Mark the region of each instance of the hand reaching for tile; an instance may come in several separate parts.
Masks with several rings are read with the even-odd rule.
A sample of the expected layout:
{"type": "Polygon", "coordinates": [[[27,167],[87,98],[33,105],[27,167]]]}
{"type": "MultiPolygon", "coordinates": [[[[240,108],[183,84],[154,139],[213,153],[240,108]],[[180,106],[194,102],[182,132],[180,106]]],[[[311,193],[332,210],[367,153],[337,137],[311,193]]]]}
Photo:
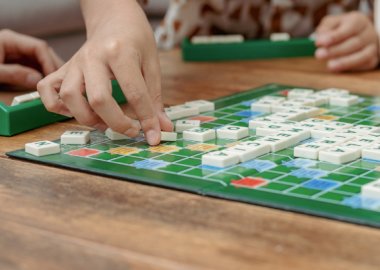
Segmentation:
{"type": "Polygon", "coordinates": [[[173,125],[170,119],[166,116],[161,98],[161,78],[159,61],[153,32],[143,11],[136,1],[114,0],[110,1],[96,0],[80,0],[81,5],[86,25],[88,39],[82,47],[70,60],[66,65],[40,82],[37,89],[46,108],[50,111],[70,117],[74,116],[81,124],[105,131],[109,127],[114,131],[133,138],[140,134],[140,128],[130,118],[125,115],[111,95],[112,91],[111,80],[117,79],[125,96],[141,124],[142,129],[150,145],[157,145],[161,139],[161,131],[173,132],[173,125]],[[86,92],[88,100],[83,96],[86,92]]]}
{"type": "Polygon", "coordinates": [[[36,88],[37,84],[42,78],[57,70],[65,63],[60,58],[46,42],[37,38],[31,37],[8,30],[0,30],[0,83],[9,84],[29,88],[36,88]]]}

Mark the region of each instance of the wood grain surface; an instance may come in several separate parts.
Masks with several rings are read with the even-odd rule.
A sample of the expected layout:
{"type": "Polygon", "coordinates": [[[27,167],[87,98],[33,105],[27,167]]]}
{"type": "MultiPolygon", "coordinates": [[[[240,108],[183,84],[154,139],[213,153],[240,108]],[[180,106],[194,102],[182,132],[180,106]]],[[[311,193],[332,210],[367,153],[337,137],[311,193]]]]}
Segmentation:
{"type": "MultiPolygon", "coordinates": [[[[9,138],[0,137],[0,269],[117,269],[218,269],[222,270],[249,269],[380,269],[380,230],[362,226],[236,202],[217,199],[100,176],[12,159],[5,156],[5,152],[23,148],[25,143],[37,140],[56,140],[64,131],[84,129],[74,119],[38,129],[9,138]]],[[[212,99],[271,83],[277,83],[318,88],[338,87],[375,95],[380,93],[380,72],[332,74],[326,70],[324,64],[309,58],[213,63],[182,63],[179,50],[160,53],[162,68],[163,101],[168,106],[196,99],[212,99]]]]}

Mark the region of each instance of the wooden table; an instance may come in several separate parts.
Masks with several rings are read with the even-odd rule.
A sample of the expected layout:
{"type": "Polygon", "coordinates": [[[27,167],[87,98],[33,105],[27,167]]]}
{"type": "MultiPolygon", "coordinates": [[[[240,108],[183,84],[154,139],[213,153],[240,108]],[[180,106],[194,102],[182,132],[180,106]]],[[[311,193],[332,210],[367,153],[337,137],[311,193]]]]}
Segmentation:
{"type": "MultiPolygon", "coordinates": [[[[61,122],[9,138],[0,137],[0,269],[92,269],[216,269],[220,270],[269,269],[380,269],[380,230],[331,220],[230,201],[203,197],[198,195],[133,183],[71,170],[58,168],[7,158],[5,152],[23,148],[25,143],[38,140],[56,140],[64,131],[84,129],[74,120],[61,122]]],[[[180,50],[160,53],[163,75],[163,100],[166,105],[173,105],[196,99],[212,99],[270,83],[275,83],[318,88],[338,87],[375,95],[380,93],[380,71],[351,74],[331,74],[325,69],[325,65],[310,58],[299,59],[212,63],[181,63],[180,50]]]]}

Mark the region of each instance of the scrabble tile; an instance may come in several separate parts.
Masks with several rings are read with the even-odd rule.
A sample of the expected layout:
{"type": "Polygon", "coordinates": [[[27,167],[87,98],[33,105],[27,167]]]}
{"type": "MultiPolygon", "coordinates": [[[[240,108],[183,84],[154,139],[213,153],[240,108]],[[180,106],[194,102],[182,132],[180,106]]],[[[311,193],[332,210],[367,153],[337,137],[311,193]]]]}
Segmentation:
{"type": "Polygon", "coordinates": [[[290,114],[294,115],[295,119],[295,121],[300,121],[304,120],[308,118],[308,116],[306,112],[301,110],[298,110],[298,108],[296,109],[292,109],[281,112],[281,114],[290,114]]]}
{"type": "Polygon", "coordinates": [[[60,153],[60,145],[56,143],[48,141],[42,141],[38,142],[28,143],[25,146],[25,152],[35,156],[44,156],[49,155],[56,154],[60,153]]]}
{"type": "Polygon", "coordinates": [[[273,102],[269,100],[263,100],[251,104],[251,111],[267,113],[271,113],[272,111],[272,105],[274,104],[278,104],[277,102],[273,102]]]}
{"type": "Polygon", "coordinates": [[[332,96],[332,95],[328,93],[324,93],[319,91],[319,92],[314,93],[312,96],[317,97],[319,98],[324,99],[324,104],[328,104],[331,96],[332,96]]]}
{"type": "Polygon", "coordinates": [[[294,103],[289,101],[287,101],[280,104],[274,105],[272,105],[272,111],[273,113],[285,111],[290,109],[294,109],[298,107],[303,106],[298,103],[294,103]]]}
{"type": "Polygon", "coordinates": [[[349,91],[344,89],[332,88],[328,88],[330,89],[327,89],[319,91],[320,93],[324,93],[329,94],[333,96],[340,95],[349,95],[349,91]]]}
{"type": "Polygon", "coordinates": [[[207,44],[211,43],[211,38],[210,40],[209,36],[193,36],[191,39],[191,43],[195,45],[200,44],[207,44]]]}
{"type": "Polygon", "coordinates": [[[363,125],[357,125],[352,128],[348,129],[351,131],[355,131],[359,133],[380,133],[380,127],[371,126],[363,125]]]}
{"type": "Polygon", "coordinates": [[[122,140],[129,139],[131,138],[123,134],[118,133],[114,131],[110,128],[108,128],[105,133],[106,136],[111,140],[122,140]]]}
{"type": "Polygon", "coordinates": [[[363,197],[376,199],[380,200],[380,181],[378,180],[371,182],[366,184],[361,187],[361,191],[360,195],[363,197]]]}
{"type": "Polygon", "coordinates": [[[225,126],[217,130],[217,138],[239,140],[249,135],[249,129],[245,127],[233,126],[225,126]]]}
{"type": "Polygon", "coordinates": [[[270,40],[274,42],[283,41],[288,41],[292,38],[291,37],[290,35],[291,34],[283,32],[285,33],[272,33],[270,36],[270,40]]]}
{"type": "Polygon", "coordinates": [[[38,91],[36,91],[29,94],[34,100],[40,99],[40,95],[38,91]]]}
{"type": "Polygon", "coordinates": [[[327,120],[315,118],[310,118],[308,119],[307,119],[301,122],[301,123],[305,123],[316,124],[320,125],[331,122],[331,120],[327,120]]]}
{"type": "Polygon", "coordinates": [[[313,130],[317,128],[323,126],[317,123],[316,124],[304,122],[298,122],[300,123],[294,126],[297,128],[301,128],[306,129],[313,130]]]}
{"type": "Polygon", "coordinates": [[[214,167],[223,168],[238,164],[239,162],[239,155],[233,152],[221,151],[216,151],[203,155],[202,158],[202,165],[212,166],[214,167]]]}
{"type": "Polygon", "coordinates": [[[283,102],[287,99],[285,97],[275,96],[265,96],[261,98],[260,99],[259,101],[267,100],[272,101],[274,101],[278,103],[278,104],[283,102]]]}
{"type": "Polygon", "coordinates": [[[166,114],[169,118],[170,120],[174,120],[179,119],[184,117],[183,113],[181,112],[183,111],[177,108],[166,108],[164,109],[166,114]]]}
{"type": "Polygon", "coordinates": [[[11,106],[14,106],[24,103],[31,101],[35,100],[34,99],[30,94],[26,94],[22,95],[14,97],[14,98],[12,102],[11,106]]]}
{"type": "Polygon", "coordinates": [[[304,111],[306,113],[307,117],[307,119],[310,118],[314,117],[319,115],[319,108],[310,106],[300,106],[302,107],[298,107],[297,110],[302,111],[304,111]]]}
{"type": "Polygon", "coordinates": [[[200,127],[200,120],[179,120],[176,122],[175,129],[177,133],[180,133],[188,129],[194,128],[196,127],[200,127]]]}
{"type": "Polygon", "coordinates": [[[185,102],[185,105],[193,106],[194,107],[198,107],[199,111],[199,113],[201,113],[215,110],[215,104],[213,102],[202,100],[197,100],[195,101],[185,102]]]}
{"type": "Polygon", "coordinates": [[[293,133],[284,131],[279,131],[279,132],[272,135],[267,136],[266,138],[283,138],[287,140],[286,148],[289,147],[290,147],[300,142],[300,140],[298,134],[293,133]]]}
{"type": "Polygon", "coordinates": [[[252,129],[257,129],[255,128],[270,124],[277,121],[274,121],[276,120],[266,117],[260,117],[249,121],[249,128],[252,129]]]}
{"type": "Polygon", "coordinates": [[[330,98],[329,104],[331,105],[347,107],[352,106],[358,104],[358,96],[354,95],[343,95],[339,96],[335,96],[330,98]]]}
{"type": "Polygon", "coordinates": [[[297,127],[291,127],[280,131],[290,133],[298,136],[298,141],[300,142],[311,138],[311,133],[310,129],[303,128],[297,127]]]}
{"type": "Polygon", "coordinates": [[[320,151],[319,156],[319,160],[322,161],[329,162],[337,164],[341,164],[353,161],[357,159],[357,150],[353,149],[348,149],[346,148],[344,149],[339,146],[336,147],[327,149],[320,151]]]}
{"type": "Polygon", "coordinates": [[[308,96],[309,96],[314,93],[314,90],[308,89],[300,89],[296,88],[298,89],[293,89],[289,91],[287,95],[288,99],[304,98],[308,96]]]}
{"type": "Polygon", "coordinates": [[[296,121],[285,120],[283,121],[279,121],[272,123],[274,124],[286,126],[290,126],[288,127],[294,126],[300,123],[296,121]]]}
{"type": "Polygon", "coordinates": [[[277,152],[284,149],[288,147],[289,143],[288,139],[283,137],[270,137],[269,136],[253,141],[259,143],[265,143],[269,145],[271,150],[271,152],[277,152]]]}
{"type": "Polygon", "coordinates": [[[196,115],[200,114],[199,113],[199,108],[194,106],[184,105],[178,105],[176,106],[172,106],[169,108],[173,109],[177,109],[181,112],[182,116],[182,117],[186,117],[196,115]]]}
{"type": "Polygon", "coordinates": [[[339,132],[337,132],[330,135],[322,138],[326,139],[339,141],[344,142],[346,142],[352,140],[356,138],[356,135],[353,135],[345,133],[339,132]]]}
{"type": "Polygon", "coordinates": [[[362,149],[362,158],[376,160],[380,160],[380,144],[377,143],[377,144],[372,145],[368,147],[362,149]]]}
{"type": "Polygon", "coordinates": [[[309,143],[297,146],[294,149],[294,156],[297,157],[302,158],[313,159],[318,160],[320,151],[330,148],[326,145],[318,144],[314,142],[313,143],[309,143]]]}
{"type": "Polygon", "coordinates": [[[373,139],[379,141],[380,141],[380,133],[364,133],[357,135],[356,138],[359,139],[363,138],[368,139],[373,139]]]}
{"type": "MultiPolygon", "coordinates": [[[[253,159],[257,157],[259,155],[255,154],[258,152],[253,148],[246,147],[242,147],[241,145],[237,145],[232,147],[227,148],[221,152],[231,152],[237,154],[239,157],[239,161],[242,162],[246,162],[253,159]]],[[[269,145],[266,146],[269,148],[269,145]]]]}
{"type": "Polygon", "coordinates": [[[310,106],[312,105],[312,101],[302,98],[295,98],[297,99],[293,99],[287,102],[297,104],[297,107],[302,106],[310,106]]]}
{"type": "Polygon", "coordinates": [[[254,150],[255,151],[254,153],[255,157],[254,158],[264,155],[270,152],[271,150],[271,148],[269,144],[264,142],[257,142],[257,140],[255,141],[251,141],[243,142],[237,145],[238,146],[244,148],[249,148],[254,150]]]}
{"type": "Polygon", "coordinates": [[[325,126],[332,127],[336,128],[349,129],[353,127],[353,124],[352,124],[341,122],[332,121],[330,122],[322,124],[325,126]]]}
{"type": "Polygon", "coordinates": [[[304,99],[312,103],[310,106],[314,106],[318,107],[323,105],[328,104],[329,100],[328,98],[322,96],[314,95],[309,95],[311,96],[304,97],[304,99]]]}
{"type": "Polygon", "coordinates": [[[90,132],[88,131],[67,131],[61,135],[61,144],[86,144],[90,139],[90,132]]]}
{"type": "Polygon", "coordinates": [[[343,129],[341,128],[334,128],[326,126],[320,126],[313,129],[311,131],[311,137],[314,138],[319,139],[323,137],[328,136],[332,134],[341,130],[343,129]]]}
{"type": "Polygon", "coordinates": [[[334,147],[343,143],[344,143],[344,142],[340,140],[336,140],[326,139],[326,137],[323,138],[316,141],[315,142],[315,143],[328,146],[330,148],[334,147]]]}
{"type": "Polygon", "coordinates": [[[287,113],[277,112],[279,113],[272,114],[268,116],[269,118],[273,119],[277,119],[278,121],[285,120],[296,121],[298,116],[297,114],[293,113],[287,113]]]}
{"type": "Polygon", "coordinates": [[[203,142],[215,139],[215,130],[211,129],[203,128],[194,128],[190,129],[183,131],[183,139],[186,140],[203,142]]]}
{"type": "Polygon", "coordinates": [[[165,132],[161,131],[161,141],[176,141],[177,139],[177,133],[173,132],[165,132]]]}
{"type": "Polygon", "coordinates": [[[270,135],[276,133],[281,130],[289,127],[288,125],[272,124],[270,125],[263,126],[261,127],[257,127],[256,130],[256,135],[259,136],[265,136],[270,135]]]}

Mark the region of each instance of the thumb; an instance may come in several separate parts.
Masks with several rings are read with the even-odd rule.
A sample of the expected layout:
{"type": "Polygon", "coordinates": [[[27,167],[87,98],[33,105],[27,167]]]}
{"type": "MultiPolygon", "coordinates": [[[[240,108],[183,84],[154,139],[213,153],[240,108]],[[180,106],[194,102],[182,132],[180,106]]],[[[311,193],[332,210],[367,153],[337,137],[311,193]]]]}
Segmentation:
{"type": "Polygon", "coordinates": [[[36,88],[38,82],[43,78],[41,73],[34,69],[20,65],[16,64],[0,64],[0,83],[13,85],[20,86],[28,88],[36,88]]]}

